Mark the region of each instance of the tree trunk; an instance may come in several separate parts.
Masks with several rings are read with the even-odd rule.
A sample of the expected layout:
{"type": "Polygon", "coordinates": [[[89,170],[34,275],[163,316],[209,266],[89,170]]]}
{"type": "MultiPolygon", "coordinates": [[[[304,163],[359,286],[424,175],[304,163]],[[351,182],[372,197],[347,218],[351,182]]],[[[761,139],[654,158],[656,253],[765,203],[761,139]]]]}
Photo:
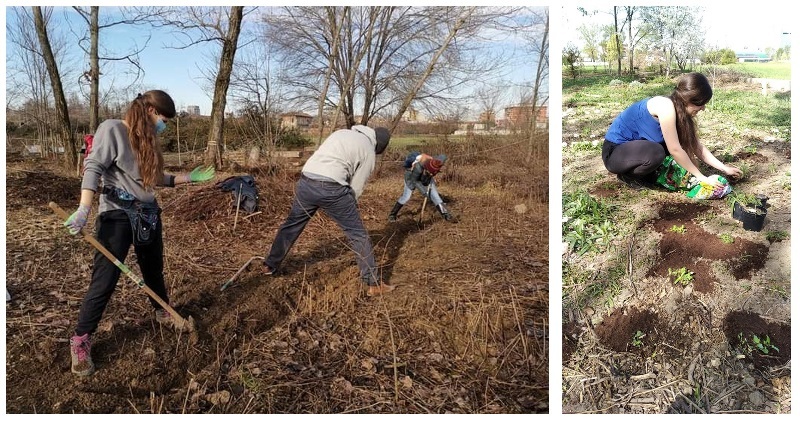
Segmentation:
{"type": "Polygon", "coordinates": [[[38,37],[40,42],[43,56],[49,76],[53,92],[56,114],[56,118],[57,132],[60,143],[64,149],[64,164],[68,170],[73,170],[77,168],[77,152],[75,143],[73,139],[68,110],[66,98],[65,98],[59,72],[49,39],[45,22],[42,14],[41,7],[35,5],[33,8],[34,20],[38,37]]]}
{"type": "Polygon", "coordinates": [[[93,134],[99,124],[99,75],[100,77],[98,48],[99,38],[99,6],[91,6],[91,12],[90,35],[91,39],[90,62],[90,94],[89,117],[89,129],[93,134]]]}
{"type": "Polygon", "coordinates": [[[618,19],[617,12],[617,6],[613,6],[614,18],[614,26],[615,34],[614,34],[616,42],[617,58],[618,65],[617,74],[618,77],[621,76],[621,63],[622,59],[621,54],[621,43],[619,35],[618,19]]]}
{"type": "MultiPolygon", "coordinates": [[[[529,140],[529,147],[528,154],[526,158],[526,163],[530,164],[534,155],[538,155],[540,146],[537,142],[538,129],[536,120],[538,112],[539,92],[548,68],[548,63],[549,27],[549,12],[546,12],[546,20],[541,42],[539,46],[539,54],[536,72],[534,81],[534,85],[532,101],[532,113],[530,125],[529,140]]],[[[545,140],[544,147],[547,148],[547,143],[545,140]]],[[[537,167],[533,166],[535,172],[537,167]]]]}
{"type": "Polygon", "coordinates": [[[220,59],[219,70],[216,78],[211,117],[211,123],[205,159],[205,165],[212,165],[219,170],[222,166],[222,151],[220,144],[223,139],[223,133],[227,94],[240,32],[243,13],[243,6],[232,6],[227,36],[223,41],[222,51],[220,59]]]}

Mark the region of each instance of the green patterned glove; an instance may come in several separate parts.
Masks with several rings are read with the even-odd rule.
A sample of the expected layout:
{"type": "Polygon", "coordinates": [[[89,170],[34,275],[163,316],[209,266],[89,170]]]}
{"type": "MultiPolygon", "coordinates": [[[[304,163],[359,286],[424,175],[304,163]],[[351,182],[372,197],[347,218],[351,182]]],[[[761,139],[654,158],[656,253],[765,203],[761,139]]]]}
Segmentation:
{"type": "Polygon", "coordinates": [[[210,180],[214,177],[215,171],[213,166],[211,166],[204,168],[201,166],[197,166],[190,174],[190,182],[204,182],[210,180]]]}
{"type": "Polygon", "coordinates": [[[67,220],[62,224],[67,227],[70,234],[74,235],[80,232],[83,227],[87,224],[88,218],[91,208],[91,206],[81,204],[75,212],[69,216],[67,220]]]}

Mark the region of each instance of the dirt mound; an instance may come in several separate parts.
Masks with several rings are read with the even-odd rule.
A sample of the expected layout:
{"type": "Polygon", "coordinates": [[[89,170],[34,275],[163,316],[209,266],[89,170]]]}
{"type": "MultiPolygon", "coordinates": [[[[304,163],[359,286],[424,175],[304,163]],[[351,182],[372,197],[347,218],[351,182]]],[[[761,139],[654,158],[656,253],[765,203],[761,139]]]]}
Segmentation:
{"type": "Polygon", "coordinates": [[[791,330],[789,325],[773,322],[767,322],[758,314],[746,311],[734,311],[727,314],[723,321],[723,331],[732,349],[736,350],[740,353],[759,370],[764,370],[772,367],[781,366],[789,362],[791,358],[791,330]]]}
{"type": "Polygon", "coordinates": [[[729,235],[718,236],[711,233],[695,221],[713,210],[709,205],[690,202],[688,203],[665,203],[658,211],[659,218],[651,221],[653,229],[661,234],[659,245],[660,260],[648,272],[649,276],[668,277],[672,283],[674,277],[669,273],[684,268],[693,274],[692,283],[696,291],[706,293],[712,292],[714,286],[718,281],[712,269],[712,262],[721,262],[738,279],[748,277],[765,266],[768,249],[766,245],[729,235]]]}

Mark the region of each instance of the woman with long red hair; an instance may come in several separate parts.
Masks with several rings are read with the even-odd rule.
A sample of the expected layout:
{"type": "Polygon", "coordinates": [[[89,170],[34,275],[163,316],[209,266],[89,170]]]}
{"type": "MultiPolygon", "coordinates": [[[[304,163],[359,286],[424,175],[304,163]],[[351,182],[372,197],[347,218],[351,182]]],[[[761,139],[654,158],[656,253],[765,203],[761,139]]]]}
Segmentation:
{"type": "MultiPolygon", "coordinates": [[[[178,184],[209,181],[215,176],[213,167],[203,169],[199,167],[190,173],[177,175],[165,174],[163,157],[158,136],[166,127],[166,122],[176,115],[174,101],[165,91],[151,90],[137,96],[131,103],[123,119],[109,119],[101,123],[95,133],[92,150],[85,162],[79,208],[63,223],[73,235],[79,233],[87,222],[95,195],[99,193],[99,206],[95,227],[97,240],[123,263],[131,245],[133,245],[145,284],[167,303],[169,301],[164,281],[162,227],[160,216],[161,210],[156,200],[154,188],[158,186],[173,187],[178,184]]],[[[95,367],[91,357],[91,336],[95,331],[121,274],[120,269],[99,251],[95,253],[91,283],[82,303],[75,332],[70,341],[72,372],[82,376],[92,375],[95,367]]],[[[151,298],[156,321],[166,326],[177,327],[170,314],[151,298]]]]}

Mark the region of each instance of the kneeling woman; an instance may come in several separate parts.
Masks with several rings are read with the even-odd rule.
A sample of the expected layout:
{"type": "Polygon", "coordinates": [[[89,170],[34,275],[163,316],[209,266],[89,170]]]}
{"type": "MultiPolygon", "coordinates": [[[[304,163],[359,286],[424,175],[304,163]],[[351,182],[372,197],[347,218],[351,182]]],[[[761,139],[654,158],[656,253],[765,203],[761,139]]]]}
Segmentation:
{"type": "Polygon", "coordinates": [[[727,165],[718,160],[698,139],[694,118],[698,112],[705,109],[705,104],[712,98],[712,89],[706,77],[699,73],[690,73],[680,76],[676,87],[669,97],[661,96],[644,99],[630,106],[615,118],[606,135],[602,151],[602,158],[606,168],[629,186],[639,189],[655,183],[658,176],[657,171],[668,155],[691,176],[695,177],[696,183],[704,183],[715,189],[722,187],[722,182],[716,177],[704,175],[698,167],[698,159],[728,176],[735,178],[741,177],[742,171],[735,167],[727,165]]]}

